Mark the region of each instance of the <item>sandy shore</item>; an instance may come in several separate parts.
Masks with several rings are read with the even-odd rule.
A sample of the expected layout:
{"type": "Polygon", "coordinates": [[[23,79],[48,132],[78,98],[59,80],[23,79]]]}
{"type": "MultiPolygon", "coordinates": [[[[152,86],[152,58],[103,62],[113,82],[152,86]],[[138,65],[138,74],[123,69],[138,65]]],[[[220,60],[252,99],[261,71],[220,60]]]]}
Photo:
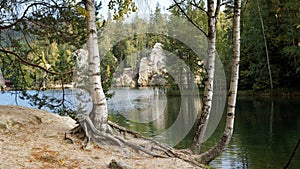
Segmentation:
{"type": "Polygon", "coordinates": [[[113,160],[115,160],[128,168],[169,168],[197,168],[191,164],[175,158],[155,158],[144,155],[134,154],[129,157],[120,151],[118,147],[108,147],[104,148],[94,144],[87,150],[82,148],[82,142],[78,140],[71,144],[64,140],[64,134],[75,126],[75,121],[68,117],[62,117],[45,111],[15,106],[0,106],[0,168],[3,169],[31,168],[29,169],[40,168],[66,168],[70,169],[75,168],[89,168],[94,169],[98,168],[103,169],[108,168],[108,164],[113,160]]]}

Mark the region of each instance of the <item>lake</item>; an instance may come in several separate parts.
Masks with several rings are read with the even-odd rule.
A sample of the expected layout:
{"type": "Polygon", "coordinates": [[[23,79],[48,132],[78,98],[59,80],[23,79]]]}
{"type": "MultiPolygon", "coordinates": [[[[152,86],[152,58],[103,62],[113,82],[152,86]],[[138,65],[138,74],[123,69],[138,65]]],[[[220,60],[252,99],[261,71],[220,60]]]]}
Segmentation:
{"type": "MultiPolygon", "coordinates": [[[[242,168],[261,169],[269,168],[271,169],[282,168],[288,160],[295,145],[300,135],[300,99],[293,98],[293,99],[277,97],[273,98],[249,97],[238,97],[236,113],[235,128],[232,140],[222,155],[212,162],[210,166],[220,169],[242,168]]],[[[200,109],[201,103],[199,97],[189,96],[167,96],[162,92],[156,89],[149,88],[139,89],[114,89],[115,93],[115,97],[108,100],[109,119],[129,129],[138,131],[147,136],[154,138],[170,145],[176,145],[177,148],[183,148],[188,147],[191,142],[192,134],[193,124],[196,119],[196,114],[200,109]]],[[[18,95],[8,92],[0,92],[0,105],[7,105],[19,105],[29,107],[35,107],[24,101],[18,98],[18,95]]],[[[212,136],[204,143],[202,151],[204,151],[216,142],[222,133],[225,122],[224,117],[220,117],[221,120],[218,126],[217,124],[212,125],[217,127],[212,136]]],[[[289,167],[290,169],[300,169],[300,150],[299,148],[289,167]]],[[[47,95],[58,98],[61,97],[61,91],[50,90],[42,92],[47,95]]],[[[66,98],[71,100],[72,96],[68,90],[66,92],[66,98]]],[[[215,102],[219,105],[223,105],[221,103],[215,102]]],[[[220,118],[216,117],[216,122],[220,118]]],[[[215,110],[220,112],[223,110],[215,110]]],[[[34,93],[34,91],[29,92],[34,93]]]]}

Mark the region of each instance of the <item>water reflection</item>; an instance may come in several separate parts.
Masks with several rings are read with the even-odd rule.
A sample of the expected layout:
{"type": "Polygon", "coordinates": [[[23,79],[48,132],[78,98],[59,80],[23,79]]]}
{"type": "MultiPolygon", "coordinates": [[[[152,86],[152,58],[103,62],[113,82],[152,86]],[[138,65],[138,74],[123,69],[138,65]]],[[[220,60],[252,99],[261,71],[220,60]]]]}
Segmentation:
{"type": "MultiPolygon", "coordinates": [[[[252,98],[239,98],[237,107],[236,122],[234,134],[231,144],[221,156],[211,164],[217,168],[228,168],[228,164],[236,166],[232,168],[250,168],[256,169],[271,168],[269,169],[283,168],[300,136],[300,112],[297,108],[300,102],[300,99],[274,98],[252,98]]],[[[300,150],[298,150],[289,168],[296,169],[300,168],[300,150]]]]}
{"type": "Polygon", "coordinates": [[[148,88],[144,89],[123,89],[114,89],[115,97],[109,101],[108,108],[113,113],[119,113],[125,118],[129,121],[129,125],[124,127],[130,127],[130,125],[134,125],[137,129],[141,126],[140,122],[144,126],[152,127],[155,132],[150,135],[156,140],[171,146],[174,146],[180,142],[189,132],[193,126],[196,120],[197,114],[200,110],[200,104],[201,106],[200,98],[196,95],[184,95],[180,97],[178,96],[174,97],[170,96],[167,97],[164,93],[159,94],[155,89],[148,88]]]}
{"type": "Polygon", "coordinates": [[[114,92],[114,97],[108,101],[108,107],[111,113],[119,113],[129,120],[136,122],[143,123],[147,123],[161,119],[162,119],[165,114],[164,110],[165,111],[167,103],[167,99],[165,93],[157,92],[154,88],[153,90],[148,88],[141,89],[119,88],[115,88],[111,90],[114,92]]]}
{"type": "MultiPolygon", "coordinates": [[[[300,104],[300,99],[272,98],[238,97],[234,135],[229,145],[220,157],[213,161],[210,165],[219,169],[243,168],[250,169],[258,169],[271,168],[269,169],[283,168],[300,136],[300,112],[298,108],[300,104]]],[[[174,97],[158,96],[153,94],[153,89],[134,90],[129,92],[128,89],[119,91],[120,95],[108,101],[108,106],[110,119],[127,128],[133,130],[140,132],[147,136],[159,138],[169,144],[174,144],[178,141],[173,142],[169,139],[164,140],[163,138],[176,138],[179,133],[185,133],[190,127],[189,125],[195,116],[193,112],[197,112],[200,104],[200,99],[189,96],[174,97]],[[172,132],[164,134],[177,120],[179,125],[174,126],[172,132]],[[140,119],[147,120],[150,122],[144,123],[129,119],[140,119]],[[128,115],[123,113],[129,111],[128,115]],[[129,99],[124,97],[128,95],[129,99]]],[[[0,104],[16,104],[24,106],[31,107],[31,105],[25,101],[18,99],[18,94],[2,92],[0,94],[0,104]]],[[[205,143],[207,148],[214,144],[220,137],[223,131],[225,119],[222,119],[221,122],[211,138],[205,143]]],[[[300,169],[300,150],[299,148],[289,168],[296,169],[300,169]]],[[[182,148],[190,146],[193,130],[176,146],[182,148]]],[[[60,91],[45,91],[46,94],[60,98],[60,91]]],[[[217,99],[214,103],[218,104],[217,99]]]]}
{"type": "MultiPolygon", "coordinates": [[[[189,96],[185,95],[180,97],[181,101],[179,112],[177,116],[173,122],[168,123],[172,125],[165,131],[157,136],[154,137],[154,139],[169,145],[173,146],[177,145],[180,141],[184,139],[184,138],[189,132],[193,126],[196,120],[197,114],[200,110],[199,108],[200,102],[199,98],[194,96],[189,96]]],[[[169,109],[165,111],[167,111],[169,117],[172,113],[172,111],[169,111],[169,109]]],[[[173,105],[172,103],[169,105],[173,105]]]]}

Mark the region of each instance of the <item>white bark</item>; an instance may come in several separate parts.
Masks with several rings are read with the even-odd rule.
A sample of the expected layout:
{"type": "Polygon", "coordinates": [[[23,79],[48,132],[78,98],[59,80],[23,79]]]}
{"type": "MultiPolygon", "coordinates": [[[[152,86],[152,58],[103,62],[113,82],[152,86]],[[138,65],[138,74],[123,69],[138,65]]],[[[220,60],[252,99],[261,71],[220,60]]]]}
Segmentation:
{"type": "Polygon", "coordinates": [[[100,64],[100,59],[98,46],[96,22],[94,0],[88,0],[85,2],[85,6],[88,13],[87,20],[87,25],[88,37],[87,48],[89,55],[88,54],[89,68],[89,83],[90,94],[92,98],[93,102],[93,109],[90,115],[90,117],[92,120],[94,125],[98,130],[102,131],[106,131],[107,129],[107,117],[108,119],[107,106],[106,97],[105,97],[101,83],[100,64]]]}
{"type": "Polygon", "coordinates": [[[241,5],[241,0],[235,0],[234,4],[234,8],[233,29],[233,51],[232,62],[231,79],[229,92],[228,97],[227,113],[226,126],[224,134],[228,134],[228,138],[227,142],[229,142],[231,137],[233,133],[234,123],[235,112],[237,93],[238,86],[239,72],[240,52],[240,25],[241,5]]]}
{"type": "Polygon", "coordinates": [[[214,76],[215,66],[216,44],[216,30],[217,16],[215,16],[214,7],[214,0],[208,0],[207,3],[208,12],[207,10],[208,22],[208,48],[207,52],[208,58],[206,65],[207,77],[205,84],[204,96],[203,105],[199,121],[197,123],[196,130],[191,147],[191,149],[195,155],[200,153],[200,146],[205,134],[205,130],[206,130],[211,110],[213,97],[213,88],[214,76]]]}
{"type": "MultiPolygon", "coordinates": [[[[0,87],[3,87],[5,86],[5,81],[3,76],[2,73],[1,68],[0,70],[0,87]]],[[[1,91],[1,88],[0,89],[1,91]]]]}
{"type": "Polygon", "coordinates": [[[200,155],[199,161],[205,164],[209,163],[211,161],[217,157],[225,148],[229,143],[231,139],[233,133],[234,123],[235,112],[236,102],[238,83],[239,73],[240,51],[240,26],[241,4],[241,0],[235,0],[234,3],[234,8],[233,29],[233,46],[232,67],[231,76],[230,87],[228,97],[228,102],[227,113],[225,130],[221,138],[217,144],[211,149],[204,153],[200,155]]]}

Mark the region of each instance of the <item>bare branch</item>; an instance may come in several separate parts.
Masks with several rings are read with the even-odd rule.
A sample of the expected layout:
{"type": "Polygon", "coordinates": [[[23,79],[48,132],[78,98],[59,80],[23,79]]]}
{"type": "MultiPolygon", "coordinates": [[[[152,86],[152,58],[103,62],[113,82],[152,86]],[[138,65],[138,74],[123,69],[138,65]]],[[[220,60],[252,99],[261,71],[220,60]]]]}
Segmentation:
{"type": "Polygon", "coordinates": [[[300,138],[299,138],[297,143],[293,150],[291,155],[287,163],[285,164],[284,169],[288,168],[288,167],[290,164],[295,155],[296,152],[300,145],[300,138]]]}
{"type": "Polygon", "coordinates": [[[214,16],[216,19],[217,17],[218,16],[220,11],[220,5],[221,7],[220,3],[221,5],[221,0],[217,0],[216,8],[214,16]]]}
{"type": "Polygon", "coordinates": [[[207,13],[207,11],[203,8],[200,6],[200,2],[202,1],[199,1],[198,3],[194,0],[192,0],[194,1],[189,3],[198,9],[205,13],[207,13]]]}
{"type": "Polygon", "coordinates": [[[194,22],[193,19],[190,18],[180,5],[176,0],[173,0],[173,1],[183,14],[195,27],[199,30],[207,37],[208,36],[206,32],[202,29],[199,27],[199,25],[194,22]]]}
{"type": "Polygon", "coordinates": [[[186,0],[182,0],[182,1],[177,3],[176,5],[176,3],[172,5],[168,8],[166,9],[169,10],[177,6],[177,4],[181,4],[186,0]]]}
{"type": "Polygon", "coordinates": [[[33,3],[28,6],[27,7],[24,12],[22,16],[13,23],[9,24],[11,25],[6,25],[4,26],[0,25],[0,29],[8,29],[16,25],[20,22],[25,18],[27,13],[31,7],[39,5],[46,5],[44,6],[49,5],[43,2],[39,2],[41,3],[33,3]]]}
{"type": "Polygon", "coordinates": [[[5,49],[0,49],[0,53],[1,52],[8,54],[11,54],[18,58],[20,61],[30,66],[39,68],[40,69],[50,74],[57,75],[65,75],[73,73],[73,70],[72,70],[65,72],[61,73],[55,72],[53,72],[41,66],[35,64],[28,61],[27,61],[18,54],[12,51],[4,50],[5,49]]]}

